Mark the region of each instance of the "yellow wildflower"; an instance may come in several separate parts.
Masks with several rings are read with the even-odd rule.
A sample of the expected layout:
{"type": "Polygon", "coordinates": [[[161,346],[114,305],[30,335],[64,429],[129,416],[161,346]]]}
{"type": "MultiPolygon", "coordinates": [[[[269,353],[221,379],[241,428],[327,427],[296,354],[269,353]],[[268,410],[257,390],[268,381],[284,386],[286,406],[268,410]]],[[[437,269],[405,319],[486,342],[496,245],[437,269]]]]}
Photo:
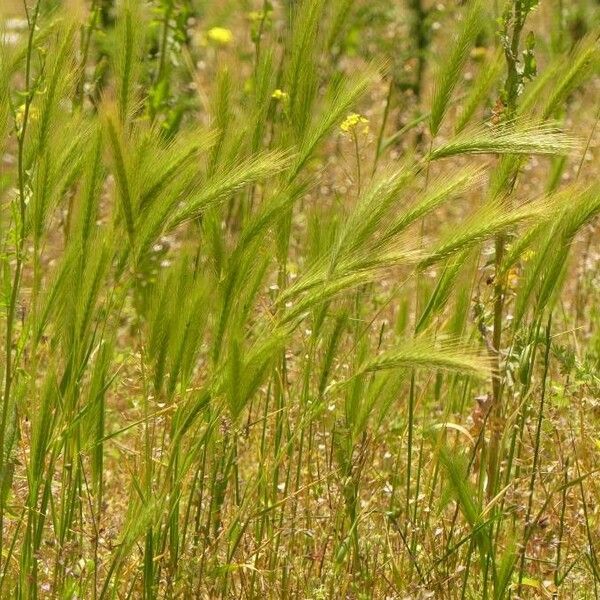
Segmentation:
{"type": "Polygon", "coordinates": [[[212,27],[207,33],[208,40],[216,45],[220,45],[222,46],[229,45],[233,40],[233,35],[230,29],[220,27],[212,27]]]}
{"type": "Polygon", "coordinates": [[[530,260],[535,256],[535,251],[530,249],[523,253],[522,258],[523,262],[526,262],[530,260]]]}
{"type": "Polygon", "coordinates": [[[288,100],[289,97],[287,93],[278,88],[272,93],[271,97],[276,100],[284,101],[288,100]]]}
{"type": "MultiPolygon", "coordinates": [[[[17,129],[21,130],[25,116],[25,103],[16,109],[15,118],[17,129]]],[[[39,113],[36,107],[30,105],[29,109],[28,118],[29,122],[33,122],[38,119],[39,113]]]]}
{"type": "Polygon", "coordinates": [[[508,271],[507,276],[507,281],[509,288],[513,289],[513,290],[517,287],[519,280],[519,273],[518,269],[513,267],[508,271]]]}
{"type": "Polygon", "coordinates": [[[360,114],[356,113],[351,113],[345,119],[340,126],[340,128],[343,132],[348,133],[353,132],[360,125],[365,125],[362,129],[363,133],[367,133],[369,129],[368,126],[369,121],[366,117],[360,114]]]}

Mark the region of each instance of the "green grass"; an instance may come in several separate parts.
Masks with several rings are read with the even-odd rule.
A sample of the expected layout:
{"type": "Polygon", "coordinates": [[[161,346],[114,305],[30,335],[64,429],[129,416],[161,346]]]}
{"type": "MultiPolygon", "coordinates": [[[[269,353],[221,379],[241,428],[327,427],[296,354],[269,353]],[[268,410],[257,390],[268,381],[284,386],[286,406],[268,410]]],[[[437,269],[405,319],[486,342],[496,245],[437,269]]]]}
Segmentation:
{"type": "Polygon", "coordinates": [[[600,364],[598,122],[600,8],[594,0],[441,3],[380,1],[88,0],[75,7],[59,0],[26,0],[0,6],[0,332],[0,598],[446,598],[450,599],[595,598],[599,594],[598,527],[600,364]]]}

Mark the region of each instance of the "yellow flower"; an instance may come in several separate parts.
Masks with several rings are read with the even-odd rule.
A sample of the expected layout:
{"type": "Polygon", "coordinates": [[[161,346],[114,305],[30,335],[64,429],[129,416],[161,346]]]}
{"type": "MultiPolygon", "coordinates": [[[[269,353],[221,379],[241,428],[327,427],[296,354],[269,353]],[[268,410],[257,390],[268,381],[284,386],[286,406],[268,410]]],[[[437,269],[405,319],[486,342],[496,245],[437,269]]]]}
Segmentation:
{"type": "Polygon", "coordinates": [[[276,89],[272,94],[271,97],[276,100],[279,100],[284,101],[288,100],[289,96],[288,94],[280,89],[276,89]]]}
{"type": "MultiPolygon", "coordinates": [[[[19,106],[16,110],[15,118],[17,129],[19,130],[22,128],[25,116],[25,104],[19,106]]],[[[30,105],[29,109],[28,118],[29,122],[33,122],[38,119],[39,113],[36,107],[30,105]]]]}
{"type": "Polygon", "coordinates": [[[223,46],[228,45],[233,41],[233,35],[230,29],[219,27],[212,27],[207,33],[208,40],[214,44],[223,46]]]}
{"type": "Polygon", "coordinates": [[[343,132],[348,133],[353,131],[360,125],[364,125],[363,133],[367,133],[369,129],[368,126],[369,120],[365,117],[357,113],[351,113],[345,119],[340,126],[340,128],[343,132]]]}
{"type": "Polygon", "coordinates": [[[535,251],[530,249],[528,250],[527,250],[523,253],[522,258],[523,262],[526,262],[530,260],[535,256],[535,251]]]}
{"type": "Polygon", "coordinates": [[[517,269],[513,267],[508,271],[507,276],[507,281],[509,288],[513,289],[513,290],[517,287],[519,280],[519,273],[517,269]]]}

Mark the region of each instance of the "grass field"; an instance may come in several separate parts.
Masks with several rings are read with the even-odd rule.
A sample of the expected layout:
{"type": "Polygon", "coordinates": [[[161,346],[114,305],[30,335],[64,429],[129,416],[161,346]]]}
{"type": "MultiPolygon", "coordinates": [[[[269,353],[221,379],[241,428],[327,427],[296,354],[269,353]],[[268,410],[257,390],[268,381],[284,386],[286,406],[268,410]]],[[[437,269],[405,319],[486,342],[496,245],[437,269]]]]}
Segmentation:
{"type": "Polygon", "coordinates": [[[0,598],[116,599],[135,598],[453,599],[599,598],[600,592],[600,4],[595,0],[269,0],[2,0],[0,15],[0,598]]]}

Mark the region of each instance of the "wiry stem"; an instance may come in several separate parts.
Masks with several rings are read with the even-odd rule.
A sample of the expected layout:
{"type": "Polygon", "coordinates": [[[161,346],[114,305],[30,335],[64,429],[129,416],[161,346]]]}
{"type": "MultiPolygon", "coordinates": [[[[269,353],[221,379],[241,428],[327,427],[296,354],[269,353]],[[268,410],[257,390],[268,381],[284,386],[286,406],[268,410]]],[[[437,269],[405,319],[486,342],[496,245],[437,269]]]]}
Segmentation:
{"type": "MultiPolygon", "coordinates": [[[[13,346],[14,324],[18,299],[23,266],[23,254],[26,226],[26,173],[24,152],[27,127],[32,99],[31,76],[31,62],[33,51],[33,41],[40,8],[40,1],[38,0],[32,16],[28,18],[29,31],[26,58],[25,85],[25,101],[21,129],[17,132],[18,154],[17,164],[18,169],[19,223],[16,244],[16,262],[6,320],[5,355],[6,362],[1,421],[0,426],[0,494],[2,494],[7,484],[6,477],[5,444],[7,423],[11,389],[14,377],[12,356],[13,346]]],[[[0,501],[0,566],[2,561],[4,522],[4,503],[0,501]]]]}
{"type": "MultiPolygon", "coordinates": [[[[501,352],[504,309],[505,283],[502,274],[502,264],[505,251],[506,237],[502,232],[496,237],[494,267],[495,274],[494,291],[494,304],[493,331],[492,336],[494,351],[494,372],[492,384],[492,403],[490,419],[491,435],[487,474],[488,478],[487,485],[488,499],[492,499],[496,492],[500,463],[501,418],[502,410],[502,361],[501,352]]],[[[512,33],[510,43],[505,45],[505,56],[507,67],[507,76],[504,88],[505,100],[505,120],[510,124],[515,116],[520,83],[518,54],[521,34],[525,21],[526,15],[523,10],[521,0],[515,0],[512,15],[512,33]]],[[[508,185],[509,191],[517,174],[514,174],[508,185]]],[[[510,15],[505,16],[507,29],[510,15]]]]}

